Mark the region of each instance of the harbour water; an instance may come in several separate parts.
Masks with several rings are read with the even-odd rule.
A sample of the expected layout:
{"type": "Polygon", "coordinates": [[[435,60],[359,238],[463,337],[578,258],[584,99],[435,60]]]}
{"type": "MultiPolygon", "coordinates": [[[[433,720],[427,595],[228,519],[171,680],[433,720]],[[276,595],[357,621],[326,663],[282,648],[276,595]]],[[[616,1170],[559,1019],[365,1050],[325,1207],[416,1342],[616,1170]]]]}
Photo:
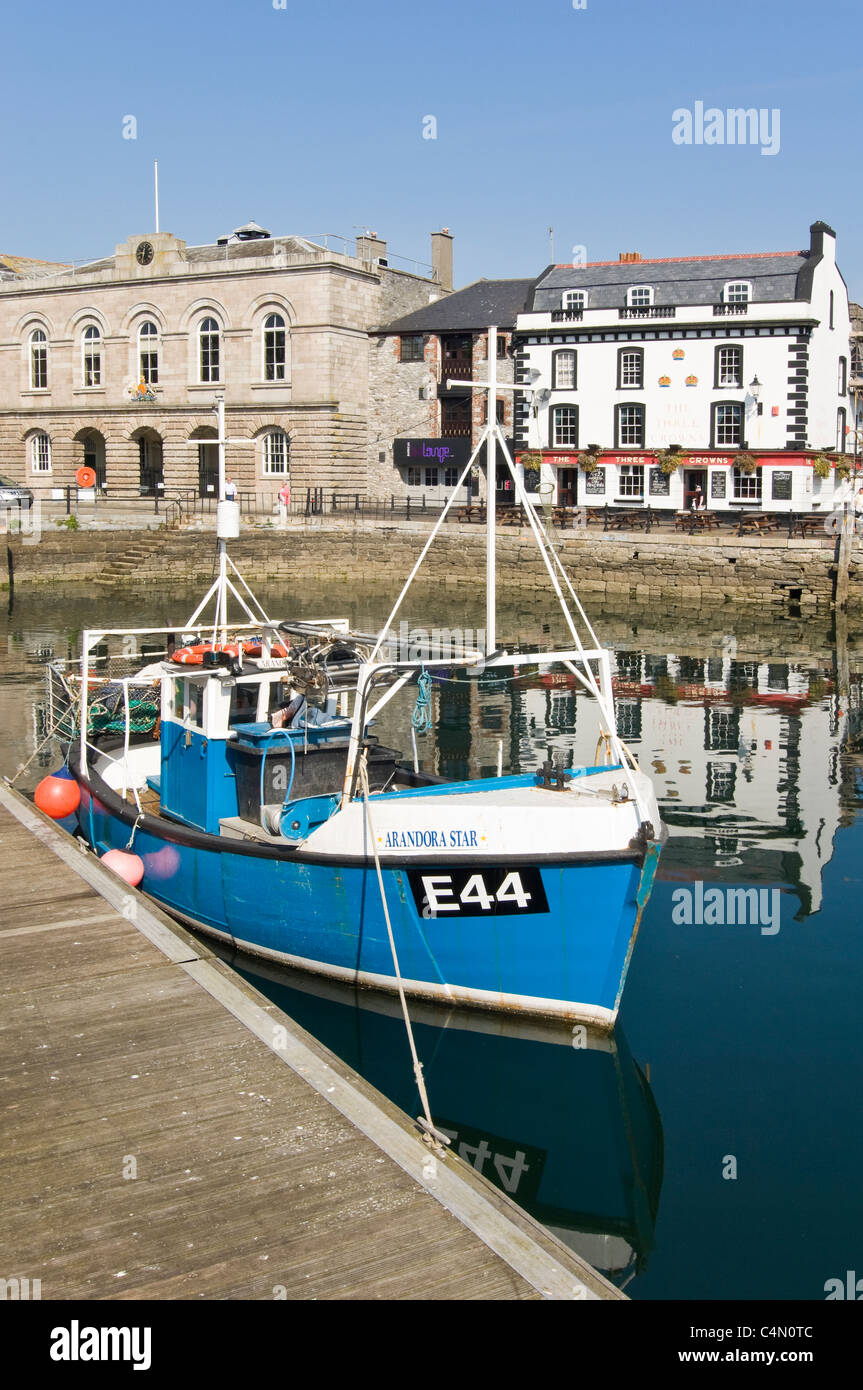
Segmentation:
{"type": "MultiPolygon", "coordinates": [[[[863,867],[860,760],[862,656],[854,635],[796,617],[759,626],[724,608],[720,613],[662,619],[654,613],[591,613],[602,640],[614,649],[618,725],[644,768],[655,776],[669,837],[631,965],[617,1032],[612,1041],[578,1030],[417,1008],[417,1033],[433,1114],[464,1156],[636,1299],[824,1298],[826,1283],[862,1266],[863,1198],[861,1190],[863,1062],[856,1041],[863,972],[860,907],[863,867]]],[[[433,731],[417,742],[422,764],[450,776],[531,769],[548,758],[573,766],[592,760],[597,736],[592,711],[573,690],[528,668],[512,679],[437,680],[432,695],[433,731]]],[[[79,629],[106,623],[155,626],[190,613],[196,595],[35,595],[22,591],[0,621],[0,772],[11,776],[42,739],[43,662],[76,651],[79,629]]],[[[391,1002],[235,961],[278,1004],[411,1114],[418,1109],[403,1026],[391,1002]]],[[[480,600],[419,590],[408,611],[413,641],[447,639],[435,623],[482,627],[480,600]]],[[[341,614],[367,630],[384,620],[391,595],[332,586],[302,595],[302,616],[341,614]]],[[[544,606],[523,598],[500,608],[499,641],[558,636],[544,606]]],[[[388,708],[378,734],[410,755],[409,718],[414,695],[388,708]]],[[[29,789],[58,758],[48,744],[17,784],[29,789]]],[[[290,615],[280,594],[261,594],[271,610],[290,615]]]]}

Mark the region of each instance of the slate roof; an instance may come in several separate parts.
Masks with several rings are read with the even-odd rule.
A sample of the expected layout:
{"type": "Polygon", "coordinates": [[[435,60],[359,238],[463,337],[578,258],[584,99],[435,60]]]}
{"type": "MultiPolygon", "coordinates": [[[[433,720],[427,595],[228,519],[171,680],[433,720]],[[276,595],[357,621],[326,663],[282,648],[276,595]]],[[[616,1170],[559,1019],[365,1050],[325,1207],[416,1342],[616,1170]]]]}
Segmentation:
{"type": "Polygon", "coordinates": [[[59,263],[4,253],[0,253],[0,273],[4,273],[26,276],[49,275],[71,268],[65,263],[59,263]]]}
{"type": "Polygon", "coordinates": [[[458,291],[443,295],[439,300],[390,322],[378,331],[388,333],[431,332],[435,333],[479,330],[494,325],[504,329],[514,328],[518,314],[526,309],[535,278],[518,279],[481,279],[458,291]]]}
{"type": "Polygon", "coordinates": [[[578,266],[557,265],[545,272],[537,282],[529,311],[544,312],[560,307],[563,290],[582,289],[589,291],[588,308],[616,308],[626,304],[626,290],[631,286],[653,286],[655,305],[695,305],[721,302],[723,285],[735,279],[752,282],[752,302],[790,302],[798,298],[798,277],[810,259],[808,251],[781,252],[674,258],[628,262],[601,262],[578,266]]]}

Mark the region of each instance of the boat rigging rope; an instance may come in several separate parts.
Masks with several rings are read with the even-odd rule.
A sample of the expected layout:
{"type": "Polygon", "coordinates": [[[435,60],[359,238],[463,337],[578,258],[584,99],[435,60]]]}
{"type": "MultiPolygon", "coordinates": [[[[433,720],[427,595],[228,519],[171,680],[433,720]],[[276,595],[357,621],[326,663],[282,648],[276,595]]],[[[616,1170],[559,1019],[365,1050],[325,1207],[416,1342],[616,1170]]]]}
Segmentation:
{"type": "Polygon", "coordinates": [[[445,1153],[445,1147],[451,1143],[450,1138],[435,1127],[432,1118],[423,1075],[423,1068],[418,1056],[409,1014],[388,907],[378,851],[371,818],[367,760],[367,750],[363,749],[359,766],[359,775],[363,796],[368,837],[372,847],[380,894],[391,951],[400,1001],[412,1058],[414,1075],[425,1117],[418,1117],[418,1123],[424,1131],[423,1139],[442,1158],[445,1153]]]}
{"type": "Polygon", "coordinates": [[[432,727],[431,692],[432,678],[424,667],[417,680],[418,692],[415,706],[411,717],[412,727],[419,734],[431,733],[432,727]]]}

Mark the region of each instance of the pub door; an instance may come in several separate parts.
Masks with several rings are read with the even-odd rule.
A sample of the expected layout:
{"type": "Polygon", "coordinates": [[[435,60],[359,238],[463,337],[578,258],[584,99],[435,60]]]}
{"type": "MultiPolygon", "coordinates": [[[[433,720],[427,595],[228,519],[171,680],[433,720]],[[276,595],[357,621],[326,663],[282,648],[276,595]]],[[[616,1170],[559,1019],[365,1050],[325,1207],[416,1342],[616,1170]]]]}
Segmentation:
{"type": "Polygon", "coordinates": [[[578,468],[558,468],[557,473],[557,504],[561,506],[576,506],[578,499],[578,468]]]}

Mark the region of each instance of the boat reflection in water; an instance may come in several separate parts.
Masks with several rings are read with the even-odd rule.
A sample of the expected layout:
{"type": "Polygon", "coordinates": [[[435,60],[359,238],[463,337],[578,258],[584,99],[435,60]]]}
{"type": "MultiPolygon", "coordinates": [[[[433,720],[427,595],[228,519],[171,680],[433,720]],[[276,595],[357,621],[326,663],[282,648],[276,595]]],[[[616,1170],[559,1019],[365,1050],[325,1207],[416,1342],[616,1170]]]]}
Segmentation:
{"type": "MultiPolygon", "coordinates": [[[[453,1150],[620,1288],[645,1269],[652,1244],[663,1171],[663,1143],[660,1117],[647,1080],[632,1058],[620,1027],[611,1036],[576,1025],[456,1009],[411,1000],[410,1013],[435,1123],[451,1136],[453,1150]]],[[[347,987],[258,961],[251,969],[248,956],[232,954],[217,943],[214,948],[243,977],[410,1116],[421,1113],[399,1001],[379,993],[347,987]]]]}

